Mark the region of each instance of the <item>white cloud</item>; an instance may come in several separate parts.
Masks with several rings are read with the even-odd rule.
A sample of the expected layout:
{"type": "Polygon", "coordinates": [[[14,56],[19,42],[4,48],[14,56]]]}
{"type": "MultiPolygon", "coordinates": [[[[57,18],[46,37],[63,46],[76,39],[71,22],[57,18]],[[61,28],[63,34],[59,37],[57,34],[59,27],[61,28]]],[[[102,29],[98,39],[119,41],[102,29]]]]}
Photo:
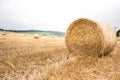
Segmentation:
{"type": "Polygon", "coordinates": [[[107,22],[114,26],[120,26],[119,22],[120,20],[119,12],[120,12],[119,0],[1,0],[0,3],[0,26],[4,26],[4,28],[13,29],[34,29],[49,30],[66,31],[67,28],[71,22],[78,18],[82,17],[86,17],[96,19],[107,22]]]}

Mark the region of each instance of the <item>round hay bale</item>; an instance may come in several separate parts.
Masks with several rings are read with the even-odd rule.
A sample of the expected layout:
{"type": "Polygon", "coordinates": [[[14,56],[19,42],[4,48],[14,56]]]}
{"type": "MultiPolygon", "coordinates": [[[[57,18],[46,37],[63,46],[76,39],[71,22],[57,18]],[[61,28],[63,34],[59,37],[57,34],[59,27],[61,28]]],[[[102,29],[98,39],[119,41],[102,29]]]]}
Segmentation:
{"type": "Polygon", "coordinates": [[[39,36],[34,36],[34,39],[39,39],[39,36]]]}
{"type": "Polygon", "coordinates": [[[6,31],[3,31],[2,35],[6,35],[7,34],[6,31]]]}
{"type": "Polygon", "coordinates": [[[6,33],[2,33],[2,35],[6,35],[6,33]]]}
{"type": "Polygon", "coordinates": [[[96,21],[84,18],[82,18],[77,20],[72,23],[71,24],[67,30],[66,35],[66,40],[65,38],[67,48],[69,52],[73,54],[74,55],[79,55],[96,56],[103,56],[109,54],[114,48],[116,44],[117,39],[116,36],[115,31],[110,25],[96,21]]]}

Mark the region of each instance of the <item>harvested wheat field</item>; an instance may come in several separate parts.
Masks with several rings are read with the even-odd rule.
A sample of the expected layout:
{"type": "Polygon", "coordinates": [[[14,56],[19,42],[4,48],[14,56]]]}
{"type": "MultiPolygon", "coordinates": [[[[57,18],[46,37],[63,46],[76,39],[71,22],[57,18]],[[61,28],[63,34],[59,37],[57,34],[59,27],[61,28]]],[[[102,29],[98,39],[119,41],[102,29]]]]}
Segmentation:
{"type": "Polygon", "coordinates": [[[120,37],[118,37],[117,40],[120,41],[120,37]]]}
{"type": "Polygon", "coordinates": [[[34,36],[30,35],[25,35],[16,33],[12,33],[10,32],[5,35],[2,35],[3,32],[0,32],[0,80],[120,80],[120,41],[117,42],[117,44],[114,49],[110,54],[106,56],[101,58],[97,57],[87,56],[79,56],[81,55],[74,56],[70,55],[66,48],[64,37],[52,37],[40,36],[40,38],[34,39],[34,36]]]}

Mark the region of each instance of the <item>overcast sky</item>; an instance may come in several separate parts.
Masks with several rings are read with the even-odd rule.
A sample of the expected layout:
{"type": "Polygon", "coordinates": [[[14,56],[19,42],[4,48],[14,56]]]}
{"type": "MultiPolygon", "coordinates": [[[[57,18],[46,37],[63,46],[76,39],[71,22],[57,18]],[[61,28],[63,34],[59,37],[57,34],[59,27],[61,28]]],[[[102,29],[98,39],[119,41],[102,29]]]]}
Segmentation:
{"type": "Polygon", "coordinates": [[[120,0],[0,0],[0,28],[7,29],[15,29],[13,30],[20,29],[30,29],[47,30],[51,30],[65,32],[68,27],[70,23],[79,18],[90,18],[105,22],[106,22],[113,26],[114,27],[120,27],[120,0]]]}

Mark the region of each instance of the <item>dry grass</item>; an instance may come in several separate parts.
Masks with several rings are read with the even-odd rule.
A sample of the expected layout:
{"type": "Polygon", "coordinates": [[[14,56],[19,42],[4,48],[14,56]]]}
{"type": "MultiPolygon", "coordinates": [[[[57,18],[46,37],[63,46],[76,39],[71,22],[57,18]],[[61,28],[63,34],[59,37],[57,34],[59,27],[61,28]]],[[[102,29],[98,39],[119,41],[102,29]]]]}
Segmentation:
{"type": "Polygon", "coordinates": [[[40,39],[36,39],[32,38],[35,36],[26,35],[25,37],[23,34],[10,33],[5,36],[2,35],[2,33],[0,33],[0,80],[120,80],[120,53],[120,43],[117,43],[117,45],[114,50],[111,54],[105,57],[101,58],[94,57],[78,56],[74,56],[74,57],[70,55],[69,54],[65,46],[64,39],[65,38],[57,37],[58,38],[46,37],[42,36],[40,39]]]}
{"type": "Polygon", "coordinates": [[[117,40],[120,41],[120,37],[117,37],[117,40]]]}
{"type": "Polygon", "coordinates": [[[66,35],[66,45],[70,53],[74,55],[96,56],[103,56],[109,54],[114,48],[116,44],[116,36],[115,31],[110,25],[103,23],[97,21],[84,18],[79,18],[81,19],[78,19],[71,23],[71,24],[68,28],[66,35]]]}

